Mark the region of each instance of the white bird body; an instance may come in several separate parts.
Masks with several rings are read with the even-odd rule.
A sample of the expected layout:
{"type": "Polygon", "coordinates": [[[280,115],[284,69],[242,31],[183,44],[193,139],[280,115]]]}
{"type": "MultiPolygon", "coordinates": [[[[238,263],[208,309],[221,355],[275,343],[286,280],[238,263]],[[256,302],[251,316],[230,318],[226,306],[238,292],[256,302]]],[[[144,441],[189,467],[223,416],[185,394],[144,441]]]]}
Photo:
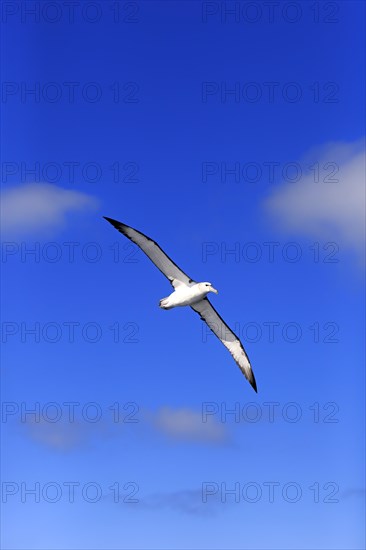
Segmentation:
{"type": "Polygon", "coordinates": [[[197,283],[182,271],[161,248],[157,243],[142,233],[116,220],[105,218],[119,231],[139,247],[168,279],[174,288],[174,292],[167,297],[160,300],[159,306],[163,309],[169,309],[182,306],[190,306],[201,318],[229,351],[237,364],[255,391],[257,391],[256,383],[249,359],[239,339],[223,320],[207,298],[208,292],[219,293],[210,283],[206,282],[197,283]]]}
{"type": "Polygon", "coordinates": [[[200,283],[196,283],[189,286],[183,285],[178,285],[174,292],[167,297],[160,300],[159,305],[162,309],[170,309],[174,307],[186,306],[190,306],[200,301],[207,296],[208,293],[211,292],[218,293],[218,291],[212,287],[211,283],[205,282],[200,283]]]}

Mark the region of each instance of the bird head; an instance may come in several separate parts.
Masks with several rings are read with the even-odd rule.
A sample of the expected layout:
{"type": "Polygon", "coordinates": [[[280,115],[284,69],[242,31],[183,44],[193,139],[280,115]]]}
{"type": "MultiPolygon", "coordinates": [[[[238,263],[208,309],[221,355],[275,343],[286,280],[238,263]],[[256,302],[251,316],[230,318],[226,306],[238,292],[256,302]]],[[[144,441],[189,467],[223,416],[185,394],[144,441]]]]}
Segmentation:
{"type": "Polygon", "coordinates": [[[210,282],[204,282],[200,284],[203,286],[204,290],[208,292],[212,292],[216,294],[218,294],[218,291],[214,288],[210,282]]]}

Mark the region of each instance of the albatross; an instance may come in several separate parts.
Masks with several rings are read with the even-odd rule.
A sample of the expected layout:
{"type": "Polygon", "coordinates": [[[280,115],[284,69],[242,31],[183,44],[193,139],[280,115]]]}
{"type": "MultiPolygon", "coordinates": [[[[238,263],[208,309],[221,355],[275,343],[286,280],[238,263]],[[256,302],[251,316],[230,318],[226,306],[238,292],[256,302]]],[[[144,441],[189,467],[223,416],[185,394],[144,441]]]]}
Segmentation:
{"type": "Polygon", "coordinates": [[[190,306],[201,318],[229,351],[242,372],[257,393],[257,388],[255,379],[249,359],[240,340],[222,319],[206,296],[211,292],[217,294],[219,292],[208,282],[196,282],[183,272],[169,257],[155,241],[135,229],[109,217],[103,217],[121,233],[129,239],[141,249],[170,282],[174,290],[169,296],[160,300],[159,307],[166,310],[182,306],[190,306]]]}

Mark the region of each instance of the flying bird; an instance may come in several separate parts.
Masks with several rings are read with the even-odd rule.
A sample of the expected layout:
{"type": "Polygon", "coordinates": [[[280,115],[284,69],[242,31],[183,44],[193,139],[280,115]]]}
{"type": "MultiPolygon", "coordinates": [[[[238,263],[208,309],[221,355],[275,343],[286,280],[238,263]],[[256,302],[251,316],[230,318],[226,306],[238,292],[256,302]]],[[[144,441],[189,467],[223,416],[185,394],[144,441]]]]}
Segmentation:
{"type": "Polygon", "coordinates": [[[183,272],[166,254],[157,243],[142,233],[120,222],[110,218],[103,217],[119,231],[139,247],[168,279],[175,290],[167,297],[160,300],[159,306],[166,310],[181,306],[189,306],[200,315],[201,319],[206,322],[209,327],[229,351],[237,364],[253,388],[257,392],[256,382],[249,359],[239,339],[223,320],[207,298],[209,292],[219,294],[210,282],[196,282],[183,272]]]}

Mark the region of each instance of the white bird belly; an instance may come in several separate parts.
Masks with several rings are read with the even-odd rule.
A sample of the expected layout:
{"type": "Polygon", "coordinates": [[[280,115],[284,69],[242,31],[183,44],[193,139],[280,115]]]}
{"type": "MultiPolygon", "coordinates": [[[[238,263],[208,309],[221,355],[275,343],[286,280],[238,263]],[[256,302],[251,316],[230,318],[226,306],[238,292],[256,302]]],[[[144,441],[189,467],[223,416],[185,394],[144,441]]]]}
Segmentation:
{"type": "Polygon", "coordinates": [[[177,289],[170,295],[168,297],[161,300],[159,305],[164,309],[169,309],[175,307],[188,306],[197,302],[203,299],[208,293],[198,288],[198,285],[195,285],[191,287],[180,287],[177,289]]]}

